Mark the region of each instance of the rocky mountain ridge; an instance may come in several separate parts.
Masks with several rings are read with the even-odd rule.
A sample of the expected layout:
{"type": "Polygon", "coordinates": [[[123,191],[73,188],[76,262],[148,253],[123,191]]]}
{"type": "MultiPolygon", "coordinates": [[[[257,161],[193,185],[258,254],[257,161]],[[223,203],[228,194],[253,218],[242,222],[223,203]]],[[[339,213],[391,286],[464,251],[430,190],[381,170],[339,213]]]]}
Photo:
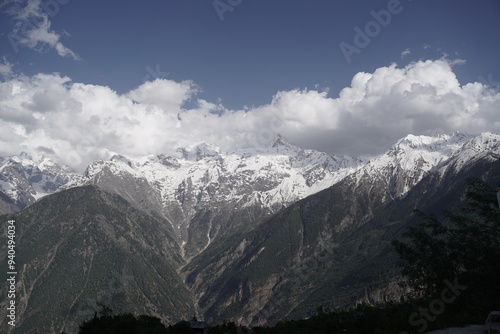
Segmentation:
{"type": "Polygon", "coordinates": [[[279,135],[270,147],[240,150],[229,153],[225,153],[215,146],[205,143],[178,149],[179,156],[166,156],[161,154],[134,159],[115,154],[109,161],[96,161],[90,164],[83,174],[78,174],[66,166],[62,166],[43,156],[35,157],[25,153],[15,156],[0,157],[0,169],[2,177],[0,181],[0,191],[23,208],[38,199],[59,190],[92,183],[98,183],[100,174],[106,169],[115,174],[129,174],[150,183],[159,194],[162,206],[174,201],[182,202],[182,190],[190,185],[197,189],[193,196],[200,202],[208,201],[217,202],[231,200],[241,201],[244,196],[247,203],[259,202],[263,205],[271,207],[277,203],[291,203],[330,186],[358,168],[365,162],[361,159],[344,156],[333,156],[313,150],[304,149],[291,145],[279,135]],[[230,189],[220,189],[222,181],[237,181],[230,189]],[[248,187],[262,195],[257,197],[256,193],[248,194],[248,187]]]}
{"type": "Polygon", "coordinates": [[[313,150],[303,149],[292,145],[279,135],[269,147],[238,150],[230,153],[223,152],[215,146],[205,143],[178,149],[178,156],[153,155],[134,159],[117,154],[108,161],[96,161],[90,164],[83,174],[79,174],[44,157],[33,157],[26,154],[0,158],[0,213],[15,212],[56,191],[84,185],[96,185],[121,196],[138,208],[161,216],[167,220],[176,232],[176,237],[187,258],[191,258],[207,247],[216,238],[243,228],[250,229],[279,210],[335,184],[348,177],[352,179],[352,186],[357,187],[367,178],[381,188],[386,188],[387,192],[377,199],[383,202],[403,196],[428,173],[435,169],[459,152],[470,140],[476,140],[469,150],[474,154],[486,148],[499,137],[493,134],[485,134],[475,137],[458,133],[449,135],[419,136],[409,135],[401,139],[383,154],[368,161],[347,156],[333,156],[313,150]]]}
{"type": "MultiPolygon", "coordinates": [[[[448,135],[426,136],[409,135],[401,139],[382,155],[368,160],[346,156],[333,156],[313,150],[302,149],[289,143],[279,134],[270,147],[246,149],[225,153],[215,146],[205,143],[178,149],[179,156],[166,156],[161,154],[134,159],[115,154],[109,161],[96,161],[90,164],[83,174],[76,173],[66,166],[62,166],[43,156],[34,157],[25,153],[15,156],[0,157],[0,190],[4,198],[21,209],[37,200],[58,190],[99,182],[99,177],[106,169],[115,174],[128,174],[149,183],[158,194],[161,206],[176,201],[180,203],[188,199],[182,195],[186,188],[196,189],[191,196],[198,203],[203,202],[244,201],[249,204],[257,203],[270,208],[283,206],[327,188],[365,166],[364,173],[381,174],[386,178],[392,174],[397,175],[399,171],[415,172],[415,181],[403,186],[394,195],[402,195],[426,173],[453,156],[466,142],[476,137],[459,133],[448,135]],[[231,188],[223,188],[222,182],[230,183],[231,188]],[[248,193],[249,187],[254,192],[248,193]]],[[[482,150],[489,141],[478,139],[474,150],[482,150]]],[[[490,144],[495,142],[497,134],[482,134],[476,138],[490,138],[490,144]]]]}
{"type": "Polygon", "coordinates": [[[221,152],[219,148],[206,143],[179,149],[177,157],[161,155],[146,156],[136,159],[115,155],[108,161],[96,161],[90,164],[82,176],[52,162],[51,169],[44,168],[46,159],[37,160],[25,154],[22,160],[16,157],[4,158],[0,188],[7,198],[4,213],[16,211],[32,203],[38,198],[48,194],[49,190],[54,191],[86,185],[96,185],[121,196],[141,210],[152,212],[167,219],[176,232],[176,238],[185,251],[186,257],[192,257],[210,244],[212,240],[220,235],[258,222],[284,207],[332,185],[359,168],[364,162],[360,159],[344,156],[332,156],[318,151],[302,149],[290,144],[279,135],[270,147],[240,150],[230,153],[221,152]],[[44,177],[37,183],[32,181],[35,173],[44,177]],[[51,187],[42,182],[51,179],[51,187]],[[43,164],[37,169],[37,163],[43,164]],[[15,171],[10,165],[16,165],[15,171]]]}

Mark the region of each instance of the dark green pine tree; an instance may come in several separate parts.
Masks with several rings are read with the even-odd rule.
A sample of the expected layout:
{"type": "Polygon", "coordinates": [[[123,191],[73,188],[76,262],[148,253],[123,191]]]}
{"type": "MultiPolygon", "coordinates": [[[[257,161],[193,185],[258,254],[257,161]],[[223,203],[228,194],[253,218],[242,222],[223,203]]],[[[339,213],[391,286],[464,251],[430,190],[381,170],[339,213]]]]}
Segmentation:
{"type": "Polygon", "coordinates": [[[149,316],[142,315],[137,318],[131,314],[122,314],[114,316],[108,315],[102,315],[98,316],[96,312],[93,318],[83,323],[79,328],[79,334],[167,334],[168,332],[166,328],[158,318],[149,316]]]}
{"type": "Polygon", "coordinates": [[[439,219],[435,216],[417,212],[422,218],[421,224],[408,228],[401,240],[394,240],[393,244],[402,261],[402,273],[406,276],[408,284],[418,297],[429,298],[439,298],[446,288],[450,289],[450,285],[458,285],[460,297],[453,307],[461,306],[465,313],[481,316],[492,310],[500,308],[500,211],[498,207],[495,190],[480,180],[472,179],[468,181],[465,203],[460,213],[444,212],[444,219],[439,219]]]}

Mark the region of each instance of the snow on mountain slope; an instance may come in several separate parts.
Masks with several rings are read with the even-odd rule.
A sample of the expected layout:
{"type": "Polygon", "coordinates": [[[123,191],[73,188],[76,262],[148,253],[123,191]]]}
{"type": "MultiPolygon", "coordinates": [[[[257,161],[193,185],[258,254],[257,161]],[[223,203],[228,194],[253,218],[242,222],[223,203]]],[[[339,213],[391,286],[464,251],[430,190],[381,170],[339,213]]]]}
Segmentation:
{"type": "Polygon", "coordinates": [[[313,194],[332,185],[359,168],[363,164],[362,160],[345,156],[332,156],[312,150],[306,150],[291,145],[279,136],[271,147],[259,149],[245,149],[225,154],[216,147],[205,143],[195,146],[179,149],[180,157],[174,157],[161,155],[149,156],[138,159],[131,159],[121,156],[115,156],[109,161],[92,163],[82,179],[77,179],[66,187],[89,183],[98,183],[98,179],[105,169],[116,175],[128,175],[146,180],[160,195],[163,206],[173,202],[178,202],[186,215],[194,214],[197,206],[203,203],[210,203],[214,209],[221,203],[235,202],[242,203],[243,206],[257,204],[277,208],[313,194]]]}
{"type": "Polygon", "coordinates": [[[216,238],[240,227],[248,228],[285,206],[331,186],[364,165],[361,159],[344,156],[331,156],[325,153],[304,149],[291,145],[280,135],[270,147],[255,149],[245,149],[227,153],[212,145],[206,143],[179,149],[177,157],[156,155],[133,159],[118,155],[113,156],[109,161],[96,161],[89,166],[82,177],[72,179],[64,188],[88,184],[94,184],[119,194],[132,204],[144,210],[161,215],[167,219],[177,233],[177,238],[188,258],[195,255],[205,248],[216,238]]]}
{"type": "Polygon", "coordinates": [[[23,153],[18,156],[0,157],[0,198],[14,204],[21,209],[42,197],[61,189],[87,184],[110,184],[121,189],[121,194],[129,199],[134,196],[133,192],[141,188],[142,207],[157,205],[158,211],[167,206],[172,207],[169,217],[173,220],[181,220],[185,225],[203,207],[219,208],[230,204],[236,207],[250,207],[255,205],[269,208],[273,211],[329,187],[351,174],[357,185],[364,179],[379,182],[389,189],[388,196],[394,198],[405,195],[425,174],[437,169],[450,159],[455,158],[453,168],[458,169],[471,160],[487,154],[492,159],[498,159],[499,135],[486,133],[474,137],[458,133],[449,135],[427,136],[409,135],[401,139],[385,153],[366,163],[360,159],[344,156],[331,156],[325,153],[304,149],[291,145],[279,135],[270,147],[247,149],[226,153],[214,146],[206,143],[179,149],[177,157],[161,155],[148,156],[137,159],[116,155],[109,161],[97,161],[90,164],[83,176],[44,157],[34,157],[23,153]]]}
{"type": "Polygon", "coordinates": [[[469,139],[460,150],[455,153],[450,163],[439,171],[443,172],[451,168],[455,172],[465,167],[472,162],[477,160],[486,158],[491,161],[500,160],[500,135],[487,132],[469,139]]]}
{"type": "Polygon", "coordinates": [[[428,173],[434,171],[451,158],[460,152],[466,143],[474,137],[456,132],[450,135],[426,136],[420,136],[408,135],[400,140],[382,155],[371,160],[361,169],[355,173],[356,181],[357,185],[367,176],[371,183],[377,181],[384,184],[390,197],[395,198],[403,196],[428,173]]]}
{"type": "Polygon", "coordinates": [[[3,192],[11,202],[21,209],[28,205],[33,203],[38,199],[54,192],[72,179],[76,178],[77,174],[73,173],[68,167],[61,166],[46,157],[34,157],[26,153],[22,153],[18,156],[14,156],[0,157],[0,192],[3,192]]]}

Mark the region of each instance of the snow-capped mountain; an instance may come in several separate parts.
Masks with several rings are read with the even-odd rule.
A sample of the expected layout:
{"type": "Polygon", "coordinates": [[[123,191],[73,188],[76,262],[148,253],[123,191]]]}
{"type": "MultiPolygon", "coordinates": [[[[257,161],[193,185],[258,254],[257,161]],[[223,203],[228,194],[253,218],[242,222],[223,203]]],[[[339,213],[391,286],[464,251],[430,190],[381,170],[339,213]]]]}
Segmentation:
{"type": "Polygon", "coordinates": [[[325,153],[304,149],[291,145],[279,135],[270,147],[257,149],[246,149],[225,153],[215,146],[205,143],[190,147],[178,149],[178,157],[159,155],[133,159],[122,156],[115,156],[109,161],[96,161],[88,167],[83,177],[74,179],[63,187],[66,188],[88,184],[95,184],[117,193],[138,207],[164,215],[178,232],[179,241],[183,244],[197,244],[196,251],[206,247],[216,236],[249,222],[255,223],[268,215],[298,200],[329,187],[362,166],[363,160],[345,156],[331,156],[325,153]],[[245,211],[242,218],[237,216],[245,211]]]}
{"type": "MultiPolygon", "coordinates": [[[[178,149],[178,156],[154,155],[136,159],[115,155],[108,161],[96,161],[91,163],[83,175],[72,172],[69,167],[61,166],[45,157],[33,157],[24,153],[17,156],[0,157],[0,193],[4,201],[21,209],[42,197],[58,190],[88,184],[105,184],[112,179],[115,187],[142,189],[147,193],[148,206],[152,206],[161,211],[167,206],[175,204],[184,221],[195,215],[201,203],[210,203],[214,209],[229,202],[245,207],[257,205],[269,208],[273,211],[331,186],[354,172],[358,184],[364,176],[385,182],[392,198],[404,195],[427,173],[437,168],[444,162],[463,151],[462,164],[481,153],[488,154],[498,145],[499,135],[487,133],[475,137],[458,133],[448,135],[426,136],[409,135],[401,139],[382,155],[372,159],[366,163],[362,159],[345,156],[333,156],[313,150],[307,150],[291,145],[279,135],[270,147],[247,149],[226,153],[214,146],[206,143],[178,149]]],[[[17,211],[13,206],[10,211],[17,211]]]]}
{"type": "Polygon", "coordinates": [[[195,313],[207,321],[215,323],[227,318],[246,325],[264,325],[283,318],[304,318],[319,304],[329,308],[348,307],[360,301],[377,302],[400,299],[398,284],[399,274],[390,242],[399,237],[404,228],[417,222],[411,212],[416,208],[431,214],[460,208],[468,178],[480,178],[490,185],[500,184],[500,135],[487,133],[472,137],[457,133],[432,137],[407,135],[383,154],[363,164],[359,159],[333,156],[311,150],[300,149],[279,138],[270,147],[226,153],[207,143],[180,149],[176,157],[158,155],[133,159],[116,155],[111,160],[91,162],[84,174],[75,174],[45,158],[34,158],[27,155],[0,158],[1,177],[0,210],[22,210],[15,203],[26,205],[38,198],[37,202],[12,216],[19,224],[20,253],[25,254],[20,274],[20,319],[31,319],[19,325],[22,333],[38,332],[40,328],[49,328],[72,321],[75,333],[79,322],[95,312],[97,303],[111,301],[124,307],[117,311],[149,313],[167,318],[174,315],[185,318],[195,313]],[[47,292],[57,285],[62,295],[50,295],[51,317],[43,316],[47,306],[47,292]],[[295,204],[287,203],[305,196],[309,196],[295,204]]]}
{"type": "Polygon", "coordinates": [[[409,135],[401,139],[383,154],[367,162],[360,159],[346,156],[333,156],[313,150],[304,149],[291,145],[280,135],[269,147],[237,150],[229,153],[223,152],[217,147],[206,143],[178,149],[178,156],[153,155],[134,159],[118,155],[113,156],[109,161],[96,161],[90,164],[84,174],[78,174],[44,157],[32,157],[26,154],[0,158],[0,213],[14,212],[57,190],[92,184],[116,193],[140,209],[165,217],[177,232],[178,242],[187,248],[187,255],[192,256],[208,246],[214,238],[237,228],[248,228],[284,207],[329,187],[348,177],[350,186],[363,189],[370,199],[383,202],[403,196],[427,174],[437,169],[452,158],[456,158],[452,168],[459,169],[469,160],[486,154],[497,160],[500,135],[486,133],[475,137],[457,133],[449,135],[427,136],[409,135]]]}
{"type": "Polygon", "coordinates": [[[221,152],[219,148],[205,143],[192,147],[179,149],[180,157],[157,155],[134,160],[121,156],[115,156],[108,162],[99,161],[90,165],[82,179],[74,179],[78,183],[66,185],[72,186],[90,183],[98,183],[102,173],[109,169],[113,174],[130,175],[149,183],[158,193],[163,207],[175,201],[180,204],[187,215],[201,203],[211,203],[216,209],[218,204],[229,201],[241,203],[244,207],[256,203],[270,208],[289,204],[326,188],[337,182],[360,167],[363,163],[361,159],[344,156],[331,156],[321,152],[302,149],[288,144],[282,137],[278,137],[271,147],[260,149],[245,149],[226,154],[221,152]]]}
{"type": "MultiPolygon", "coordinates": [[[[388,150],[383,154],[371,160],[362,168],[352,175],[357,185],[361,184],[363,180],[369,179],[369,184],[379,183],[379,188],[385,188],[387,192],[382,201],[403,196],[411,189],[427,174],[435,170],[457,154],[468,147],[468,143],[475,137],[456,132],[450,135],[425,136],[408,135],[398,141],[388,150]]],[[[477,151],[489,151],[487,146],[478,147],[477,151]]],[[[491,135],[495,137],[500,138],[498,135],[491,135]]]]}
{"type": "Polygon", "coordinates": [[[500,159],[500,135],[494,134],[487,132],[470,139],[463,147],[454,154],[453,159],[447,167],[439,169],[441,173],[450,168],[455,172],[456,172],[462,169],[472,162],[482,159],[486,159],[490,161],[495,161],[500,159]]]}
{"type": "Polygon", "coordinates": [[[206,143],[178,149],[178,156],[153,155],[134,159],[115,154],[109,161],[96,161],[90,164],[83,175],[71,172],[69,168],[60,166],[46,158],[35,158],[25,153],[15,157],[5,157],[0,160],[1,176],[0,190],[6,203],[1,209],[4,213],[16,211],[55,191],[80,186],[93,184],[118,194],[140,209],[164,216],[178,232],[178,239],[181,244],[197,244],[197,250],[207,246],[216,236],[250,222],[254,223],[296,201],[329,187],[361,167],[365,163],[361,159],[344,156],[333,156],[313,150],[303,149],[292,145],[279,135],[269,147],[237,150],[227,153],[212,145],[206,143]]]}
{"type": "Polygon", "coordinates": [[[34,157],[22,152],[19,156],[12,156],[0,157],[0,196],[1,200],[6,204],[7,208],[3,208],[2,212],[10,212],[19,210],[33,203],[38,199],[56,191],[62,186],[72,180],[79,176],[72,172],[70,168],[60,165],[45,157],[34,157]]]}
{"type": "Polygon", "coordinates": [[[346,300],[345,308],[361,302],[374,303],[400,299],[401,294],[399,260],[391,244],[392,240],[399,239],[408,226],[414,226],[422,219],[414,215],[415,208],[438,217],[445,212],[459,212],[464,206],[464,194],[469,190],[467,185],[470,179],[479,179],[485,182],[485,197],[488,186],[500,184],[500,136],[488,133],[473,137],[456,133],[448,136],[408,136],[400,140],[384,154],[373,159],[363,167],[329,188],[305,199],[278,213],[250,232],[234,238],[220,247],[213,245],[182,269],[188,285],[199,301],[201,312],[208,321],[231,316],[241,323],[259,324],[289,317],[303,318],[312,313],[314,305],[329,305],[334,308],[346,300]],[[229,314],[228,309],[238,310],[229,314]]]}

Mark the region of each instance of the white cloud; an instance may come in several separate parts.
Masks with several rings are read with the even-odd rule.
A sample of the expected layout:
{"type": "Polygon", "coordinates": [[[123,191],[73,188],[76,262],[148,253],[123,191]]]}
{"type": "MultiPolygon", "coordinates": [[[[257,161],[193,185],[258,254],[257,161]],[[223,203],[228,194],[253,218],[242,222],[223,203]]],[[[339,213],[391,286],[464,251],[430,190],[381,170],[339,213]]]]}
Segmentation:
{"type": "Polygon", "coordinates": [[[170,80],[158,79],[159,80],[145,82],[144,84],[128,93],[127,96],[140,103],[156,105],[169,112],[181,112],[180,106],[199,90],[197,88],[192,81],[185,81],[178,83],[170,80]]]}
{"type": "Polygon", "coordinates": [[[17,53],[19,46],[25,46],[38,52],[42,52],[47,48],[53,48],[62,57],[70,57],[76,60],[80,60],[79,56],[61,43],[61,35],[51,29],[51,22],[48,15],[53,16],[57,14],[59,10],[59,4],[55,3],[58,7],[53,7],[48,3],[44,3],[40,0],[19,0],[13,2],[12,6],[5,11],[12,16],[15,21],[13,31],[7,34],[12,46],[17,53]]]}
{"type": "Polygon", "coordinates": [[[13,71],[12,68],[13,68],[12,64],[7,61],[5,57],[3,59],[3,64],[0,63],[0,76],[1,76],[6,79],[11,77],[13,75],[13,71]]]}
{"type": "Polygon", "coordinates": [[[409,48],[405,49],[401,54],[401,58],[403,58],[408,55],[412,53],[411,52],[409,48]]]}
{"type": "Polygon", "coordinates": [[[191,81],[178,82],[162,79],[147,82],[126,94],[118,94],[108,87],[71,82],[70,78],[55,74],[39,74],[33,77],[15,76],[0,82],[0,154],[16,154],[21,151],[46,153],[51,152],[64,163],[81,170],[90,162],[97,159],[105,159],[116,153],[132,156],[163,153],[174,155],[177,148],[205,141],[219,146],[226,151],[242,147],[269,145],[279,132],[295,144],[337,154],[368,155],[383,152],[398,139],[408,134],[432,134],[438,131],[476,133],[487,131],[500,132],[497,108],[500,104],[500,93],[479,82],[471,83],[461,86],[453,72],[451,62],[442,59],[433,61],[419,61],[400,69],[394,64],[369,73],[360,72],[353,77],[350,87],[343,88],[338,97],[329,97],[327,91],[295,90],[278,92],[269,104],[245,110],[226,110],[223,105],[195,98],[199,88],[191,81]],[[194,101],[196,106],[189,109],[185,107],[187,101],[194,101]]]}

